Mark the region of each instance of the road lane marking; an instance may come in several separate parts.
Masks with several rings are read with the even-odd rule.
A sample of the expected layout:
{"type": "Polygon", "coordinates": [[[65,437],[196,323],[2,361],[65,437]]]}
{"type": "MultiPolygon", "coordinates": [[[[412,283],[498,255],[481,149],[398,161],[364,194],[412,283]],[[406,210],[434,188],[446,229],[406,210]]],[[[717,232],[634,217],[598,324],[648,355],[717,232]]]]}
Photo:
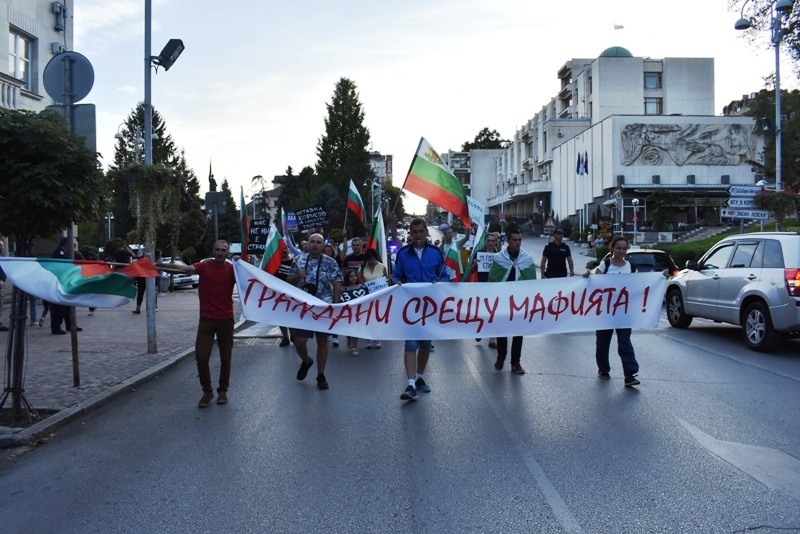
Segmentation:
{"type": "Polygon", "coordinates": [[[565,531],[578,534],[583,532],[581,527],[556,489],[550,481],[521,436],[506,412],[502,407],[481,373],[467,355],[467,351],[462,351],[462,357],[485,398],[503,427],[512,444],[522,459],[525,466],[532,475],[549,506],[565,531]]]}

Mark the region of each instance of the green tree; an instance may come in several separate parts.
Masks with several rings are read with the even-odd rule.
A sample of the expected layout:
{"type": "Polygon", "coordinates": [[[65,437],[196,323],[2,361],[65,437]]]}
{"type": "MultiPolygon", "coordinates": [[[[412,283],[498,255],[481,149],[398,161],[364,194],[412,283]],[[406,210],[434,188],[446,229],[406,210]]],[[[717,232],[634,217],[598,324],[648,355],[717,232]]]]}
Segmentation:
{"type": "Polygon", "coordinates": [[[496,130],[491,130],[487,127],[485,127],[479,131],[472,142],[465,142],[462,146],[462,150],[467,151],[475,149],[500,149],[508,147],[510,143],[510,141],[502,139],[496,130]]]}
{"type": "Polygon", "coordinates": [[[646,200],[650,207],[652,216],[654,229],[657,231],[661,231],[665,230],[666,222],[674,213],[675,207],[681,203],[681,196],[664,188],[655,189],[655,190],[647,196],[646,200]]]}
{"type": "Polygon", "coordinates": [[[114,236],[126,236],[128,240],[142,240],[145,234],[144,225],[154,229],[151,234],[155,240],[155,247],[162,249],[165,256],[176,255],[180,251],[200,245],[205,235],[207,223],[199,193],[199,183],[195,174],[186,163],[184,151],[178,149],[167,129],[163,117],[153,109],[153,133],[158,137],[152,140],[152,165],[161,169],[151,174],[142,163],[144,159],[143,133],[144,117],[144,106],[141,102],[129,115],[115,147],[114,164],[108,171],[114,186],[111,202],[114,215],[114,236]],[[154,208],[154,213],[142,212],[142,199],[154,208]]]}
{"type": "Polygon", "coordinates": [[[83,138],[72,134],[59,114],[52,112],[5,111],[0,113],[0,181],[3,185],[0,195],[0,233],[17,238],[17,255],[26,255],[33,237],[48,237],[76,222],[96,221],[104,217],[110,184],[99,167],[96,153],[87,146],[83,138]]]}
{"type": "MultiPolygon", "coordinates": [[[[772,47],[771,36],[771,15],[775,0],[749,0],[730,0],[731,9],[737,13],[741,13],[741,9],[747,2],[747,7],[742,14],[751,20],[752,26],[743,32],[748,40],[759,47],[768,48],[772,47]]],[[[784,33],[782,41],[782,50],[786,50],[794,62],[796,73],[798,63],[800,63],[800,16],[800,6],[797,0],[793,0],[794,7],[788,17],[784,19],[784,27],[789,29],[784,33]]]]}
{"type": "MultiPolygon", "coordinates": [[[[781,105],[783,118],[781,127],[782,131],[782,186],[795,191],[800,190],[800,90],[782,91],[781,105]]],[[[762,89],[755,97],[748,102],[745,114],[759,119],[759,123],[765,128],[764,162],[751,161],[747,162],[761,168],[761,172],[769,182],[775,183],[775,142],[776,138],[774,129],[775,107],[775,90],[762,89]]]]}
{"type": "MultiPolygon", "coordinates": [[[[336,84],[331,103],[326,104],[328,115],[325,119],[325,133],[319,141],[317,148],[316,176],[312,180],[311,189],[316,190],[325,184],[330,184],[338,191],[343,204],[346,200],[346,196],[351,179],[359,189],[363,199],[370,192],[362,184],[372,179],[374,174],[370,166],[368,148],[370,144],[370,134],[364,123],[364,112],[354,83],[350,79],[342,78],[336,84]]],[[[330,222],[335,227],[342,227],[344,210],[340,219],[331,218],[330,222]]]]}

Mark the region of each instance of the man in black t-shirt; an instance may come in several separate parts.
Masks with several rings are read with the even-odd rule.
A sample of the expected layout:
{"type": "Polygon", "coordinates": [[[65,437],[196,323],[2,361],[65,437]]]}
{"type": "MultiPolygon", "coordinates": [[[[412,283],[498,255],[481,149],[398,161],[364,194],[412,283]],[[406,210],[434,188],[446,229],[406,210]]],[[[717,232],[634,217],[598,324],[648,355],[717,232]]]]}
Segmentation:
{"type": "Polygon", "coordinates": [[[564,232],[561,228],[557,228],[553,234],[553,241],[547,244],[544,249],[540,267],[542,278],[552,278],[567,277],[569,271],[569,276],[574,276],[574,266],[569,246],[562,242],[563,238],[564,232]]]}

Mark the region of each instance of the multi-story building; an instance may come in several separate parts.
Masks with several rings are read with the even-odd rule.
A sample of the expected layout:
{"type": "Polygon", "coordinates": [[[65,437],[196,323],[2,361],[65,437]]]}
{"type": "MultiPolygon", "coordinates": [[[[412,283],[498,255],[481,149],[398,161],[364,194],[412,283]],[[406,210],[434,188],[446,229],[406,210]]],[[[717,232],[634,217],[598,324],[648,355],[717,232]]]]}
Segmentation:
{"type": "Polygon", "coordinates": [[[493,184],[487,202],[493,215],[504,211],[511,217],[529,218],[536,213],[571,219],[577,229],[588,223],[599,205],[604,216],[611,212],[617,223],[631,223],[634,217],[634,198],[640,199],[638,221],[648,217],[645,197],[657,188],[667,188],[690,200],[683,211],[686,222],[696,222],[720,207],[730,184],[754,184],[760,177],[755,176],[751,162],[760,159],[763,139],[754,132],[754,119],[741,116],[714,116],[714,61],[709,58],[676,58],[654,59],[634,56],[624,48],[612,47],[595,59],[572,59],[558,70],[562,90],[515,134],[512,143],[495,161],[494,172],[480,178],[493,184]]]}
{"type": "Polygon", "coordinates": [[[72,14],[73,0],[0,0],[0,28],[7,32],[8,37],[0,40],[0,56],[8,58],[7,67],[0,72],[0,109],[41,111],[46,107],[53,104],[53,100],[45,92],[43,77],[45,67],[52,57],[64,51],[73,49],[73,21],[72,14]]]}
{"type": "MultiPolygon", "coordinates": [[[[485,205],[487,199],[493,196],[493,181],[486,178],[495,174],[495,160],[505,152],[501,149],[475,149],[468,151],[449,151],[439,155],[450,168],[461,183],[468,195],[480,203],[485,205]]],[[[449,215],[450,222],[452,222],[452,215],[449,215]]]]}

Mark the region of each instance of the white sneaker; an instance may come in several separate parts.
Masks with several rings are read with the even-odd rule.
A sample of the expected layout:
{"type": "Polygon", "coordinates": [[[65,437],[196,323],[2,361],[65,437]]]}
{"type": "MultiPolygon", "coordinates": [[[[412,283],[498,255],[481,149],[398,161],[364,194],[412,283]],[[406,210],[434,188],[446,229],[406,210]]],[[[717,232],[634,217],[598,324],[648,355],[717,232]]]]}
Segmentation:
{"type": "Polygon", "coordinates": [[[380,349],[382,346],[380,341],[376,341],[374,345],[376,349],[380,349]]]}

